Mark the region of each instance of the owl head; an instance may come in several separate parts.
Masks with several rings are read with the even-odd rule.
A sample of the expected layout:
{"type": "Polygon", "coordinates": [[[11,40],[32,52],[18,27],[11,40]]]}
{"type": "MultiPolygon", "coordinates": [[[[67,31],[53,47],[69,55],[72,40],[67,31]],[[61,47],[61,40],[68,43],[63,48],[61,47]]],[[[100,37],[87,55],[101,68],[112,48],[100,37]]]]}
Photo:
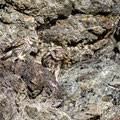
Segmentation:
{"type": "Polygon", "coordinates": [[[38,47],[39,46],[39,42],[38,37],[34,36],[32,36],[28,35],[28,36],[24,38],[27,43],[31,46],[34,47],[38,47]]]}

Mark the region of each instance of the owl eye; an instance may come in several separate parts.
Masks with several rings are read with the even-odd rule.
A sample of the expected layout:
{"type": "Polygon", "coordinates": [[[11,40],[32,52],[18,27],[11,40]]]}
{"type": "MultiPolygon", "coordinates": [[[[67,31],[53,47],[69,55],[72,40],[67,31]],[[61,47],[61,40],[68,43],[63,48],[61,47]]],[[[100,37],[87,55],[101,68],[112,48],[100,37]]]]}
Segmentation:
{"type": "Polygon", "coordinates": [[[37,41],[31,41],[33,42],[32,45],[35,46],[39,46],[39,42],[37,41]]]}

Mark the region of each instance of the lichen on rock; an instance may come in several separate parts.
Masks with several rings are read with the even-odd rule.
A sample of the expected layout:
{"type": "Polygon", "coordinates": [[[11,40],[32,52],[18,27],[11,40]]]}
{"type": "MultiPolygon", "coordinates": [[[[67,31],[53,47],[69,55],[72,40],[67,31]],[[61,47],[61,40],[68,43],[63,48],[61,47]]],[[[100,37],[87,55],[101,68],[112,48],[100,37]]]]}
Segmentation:
{"type": "Polygon", "coordinates": [[[120,23],[119,18],[120,0],[44,0],[0,0],[0,120],[100,120],[116,120],[120,119],[120,80],[119,82],[120,77],[119,73],[120,69],[120,23]],[[59,65],[59,72],[57,71],[59,65]],[[58,72],[58,75],[54,74],[58,72]]]}

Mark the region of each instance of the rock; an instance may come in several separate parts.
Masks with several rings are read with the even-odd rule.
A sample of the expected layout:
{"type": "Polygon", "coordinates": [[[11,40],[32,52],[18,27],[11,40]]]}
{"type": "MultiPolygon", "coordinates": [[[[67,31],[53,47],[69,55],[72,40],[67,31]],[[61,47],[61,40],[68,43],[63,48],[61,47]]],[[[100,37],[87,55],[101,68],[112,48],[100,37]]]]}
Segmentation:
{"type": "Polygon", "coordinates": [[[107,111],[103,114],[100,120],[119,120],[120,118],[120,108],[117,106],[115,106],[113,107],[107,111]]]}
{"type": "Polygon", "coordinates": [[[16,120],[21,120],[21,117],[19,112],[18,111],[19,107],[17,105],[17,101],[19,101],[18,95],[21,91],[22,92],[23,89],[22,89],[24,85],[24,83],[20,78],[20,77],[11,73],[4,69],[4,65],[2,69],[2,67],[1,63],[0,65],[0,92],[1,90],[0,95],[0,119],[3,120],[1,119],[6,120],[11,120],[9,119],[16,120]]]}
{"type": "Polygon", "coordinates": [[[32,62],[34,61],[29,60],[25,62],[20,60],[19,60],[15,62],[7,61],[3,61],[5,62],[0,61],[0,87],[1,91],[0,96],[0,111],[1,119],[10,120],[8,119],[17,120],[17,119],[21,120],[25,118],[20,115],[24,113],[20,113],[19,110],[24,109],[28,115],[29,116],[32,118],[36,118],[38,113],[36,108],[27,107],[21,105],[24,103],[28,104],[27,103],[28,99],[29,101],[28,95],[32,98],[36,99],[35,98],[43,91],[43,87],[47,93],[48,94],[55,97],[56,98],[61,98],[63,97],[63,93],[62,89],[55,80],[55,77],[47,70],[41,66],[37,63],[32,62]],[[31,67],[29,66],[34,65],[31,67]]]}
{"type": "MultiPolygon", "coordinates": [[[[41,0],[43,1],[35,0],[32,1],[28,0],[0,0],[0,58],[2,58],[13,51],[11,55],[5,59],[0,59],[0,120],[29,120],[33,119],[38,120],[87,120],[93,119],[95,120],[99,119],[104,120],[115,120],[119,119],[120,92],[119,77],[120,62],[119,23],[119,0],[80,0],[41,0]],[[64,49],[70,53],[69,55],[70,67],[61,67],[57,82],[54,75],[41,65],[42,56],[48,51],[55,49],[56,48],[60,48],[64,49]],[[19,49],[23,50],[20,43],[22,38],[24,40],[22,44],[26,42],[26,38],[34,40],[33,44],[30,45],[30,49],[24,53],[26,57],[25,61],[17,58],[13,59],[16,53],[15,51],[19,49]],[[13,44],[17,42],[18,44],[13,44]]],[[[51,57],[55,57],[53,53],[51,57]]]]}
{"type": "Polygon", "coordinates": [[[30,118],[34,119],[38,114],[38,112],[37,108],[29,107],[30,106],[25,106],[25,110],[30,118]]]}
{"type": "MultiPolygon", "coordinates": [[[[30,60],[26,60],[25,62],[20,60],[15,61],[17,62],[13,62],[7,61],[7,64],[6,64],[2,62],[1,65],[1,69],[2,73],[0,74],[2,77],[6,77],[7,75],[6,71],[11,72],[11,74],[19,75],[17,76],[24,81],[27,87],[29,96],[33,98],[34,98],[40,94],[42,91],[44,87],[46,91],[49,95],[53,94],[56,98],[62,98],[63,96],[63,90],[61,86],[59,85],[55,79],[54,75],[51,73],[46,69],[39,64],[34,62],[30,60]]],[[[16,89],[18,89],[17,87],[16,89]]]]}
{"type": "MultiPolygon", "coordinates": [[[[41,18],[41,16],[44,20],[45,21],[46,19],[50,19],[51,20],[56,19],[60,16],[65,16],[65,17],[69,16],[72,10],[72,3],[68,0],[58,1],[54,0],[56,1],[42,1],[36,0],[38,1],[26,1],[26,2],[22,0],[16,1],[18,0],[11,0],[13,1],[7,0],[8,3],[13,5],[17,10],[26,14],[39,17],[41,18]]],[[[42,23],[39,21],[38,21],[38,22],[42,23]]]]}
{"type": "Polygon", "coordinates": [[[67,113],[71,114],[74,119],[77,119],[84,120],[96,118],[96,119],[100,118],[100,117],[104,112],[110,108],[115,105],[119,105],[119,87],[111,86],[109,81],[112,81],[109,79],[113,79],[113,83],[116,78],[114,78],[114,74],[118,79],[117,79],[119,82],[119,78],[116,72],[117,70],[118,72],[120,67],[118,64],[111,60],[104,60],[100,61],[99,59],[95,59],[97,60],[90,62],[92,63],[82,63],[77,65],[79,66],[76,66],[68,70],[61,73],[61,84],[63,84],[63,88],[64,87],[68,97],[66,101],[65,100],[64,108],[67,113]],[[70,103],[74,103],[72,107],[71,105],[70,107],[70,103]],[[75,110],[73,110],[73,107],[74,105],[75,106],[75,110]],[[69,103],[69,98],[72,102],[69,103]],[[76,112],[77,110],[77,114],[75,114],[76,112]],[[100,96],[102,97],[97,97],[100,96]],[[78,108],[76,107],[79,106],[78,108]]]}
{"type": "Polygon", "coordinates": [[[35,97],[39,95],[42,91],[44,87],[46,87],[45,89],[47,90],[48,94],[52,94],[49,92],[53,91],[52,92],[55,96],[56,97],[61,98],[63,94],[62,88],[59,86],[55,79],[54,75],[53,75],[46,69],[41,66],[41,65],[30,60],[23,62],[18,60],[14,65],[13,63],[14,67],[13,70],[15,74],[20,75],[22,79],[23,79],[26,84],[28,88],[29,95],[34,98],[35,97]]]}
{"type": "Polygon", "coordinates": [[[111,9],[114,4],[115,3],[111,0],[105,0],[107,1],[101,0],[103,1],[95,0],[86,0],[88,1],[80,0],[75,0],[74,3],[75,8],[74,6],[75,10],[76,10],[83,13],[90,14],[90,13],[94,14],[103,13],[107,13],[111,12],[111,9]]]}
{"type": "MultiPolygon", "coordinates": [[[[66,20],[59,20],[56,24],[56,26],[53,26],[49,29],[43,30],[43,31],[39,29],[38,34],[41,36],[39,37],[45,41],[43,42],[54,42],[59,45],[63,45],[64,44],[64,40],[68,45],[74,44],[77,45],[78,43],[82,43],[84,39],[88,39],[89,36],[92,42],[92,40],[97,40],[98,37],[93,34],[92,34],[89,32],[87,31],[91,29],[92,30],[93,28],[95,32],[95,27],[92,26],[96,26],[98,23],[98,21],[94,18],[92,17],[94,16],[88,16],[88,20],[84,15],[74,15],[76,16],[71,16],[66,20]],[[87,24],[89,23],[89,29],[87,25],[87,24]]],[[[101,28],[103,27],[97,26],[100,27],[101,31],[101,33],[102,33],[106,30],[101,28]]]]}
{"type": "MultiPolygon", "coordinates": [[[[112,26],[113,25],[115,21],[110,18],[110,19],[107,17],[102,18],[101,16],[86,15],[82,14],[78,14],[73,16],[71,14],[68,19],[64,20],[59,20],[57,21],[55,26],[51,26],[50,28],[46,29],[38,29],[38,34],[45,44],[45,45],[40,47],[42,48],[40,49],[45,48],[46,44],[50,44],[54,43],[54,48],[55,46],[56,45],[61,46],[64,48],[65,48],[72,52],[71,53],[70,59],[73,64],[79,62],[83,60],[90,59],[91,57],[98,56],[104,56],[110,57],[114,55],[114,51],[113,51],[115,47],[114,40],[112,40],[110,39],[112,26]],[[108,55],[109,52],[109,56],[108,55]]],[[[40,52],[40,55],[45,53],[40,52]]],[[[47,47],[48,51],[50,48],[48,49],[47,47]]]]}
{"type": "Polygon", "coordinates": [[[112,12],[113,15],[118,15],[116,16],[120,15],[120,11],[119,13],[120,9],[119,11],[120,7],[120,2],[119,2],[113,7],[112,12]]]}

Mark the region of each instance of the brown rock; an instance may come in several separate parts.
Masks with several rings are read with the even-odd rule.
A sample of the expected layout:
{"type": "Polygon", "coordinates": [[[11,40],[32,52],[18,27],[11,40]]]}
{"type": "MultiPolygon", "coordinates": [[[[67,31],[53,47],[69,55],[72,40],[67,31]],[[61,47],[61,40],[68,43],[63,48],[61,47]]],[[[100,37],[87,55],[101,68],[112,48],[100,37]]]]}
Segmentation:
{"type": "Polygon", "coordinates": [[[55,97],[62,97],[62,92],[63,92],[61,88],[56,81],[54,75],[51,73],[46,69],[39,64],[34,62],[30,60],[28,60],[24,62],[20,60],[19,60],[15,62],[14,67],[14,73],[21,76],[21,77],[24,81],[26,84],[28,88],[28,92],[31,97],[35,97],[41,93],[44,87],[45,87],[46,92],[48,92],[48,94],[51,94],[51,91],[55,97]]]}
{"type": "MultiPolygon", "coordinates": [[[[34,98],[40,94],[42,91],[44,87],[45,89],[45,91],[50,95],[54,95],[54,97],[59,98],[61,98],[63,96],[63,92],[62,89],[58,83],[57,83],[53,74],[39,64],[34,62],[35,61],[28,60],[24,61],[20,60],[18,60],[14,62],[8,61],[4,61],[4,64],[1,60],[0,65],[0,76],[9,80],[9,78],[11,78],[15,77],[17,79],[22,79],[25,83],[27,87],[29,96],[33,98],[34,98]]],[[[20,88],[19,87],[18,80],[16,81],[11,81],[9,86],[13,86],[13,90],[16,92],[18,92],[20,88]]]]}

